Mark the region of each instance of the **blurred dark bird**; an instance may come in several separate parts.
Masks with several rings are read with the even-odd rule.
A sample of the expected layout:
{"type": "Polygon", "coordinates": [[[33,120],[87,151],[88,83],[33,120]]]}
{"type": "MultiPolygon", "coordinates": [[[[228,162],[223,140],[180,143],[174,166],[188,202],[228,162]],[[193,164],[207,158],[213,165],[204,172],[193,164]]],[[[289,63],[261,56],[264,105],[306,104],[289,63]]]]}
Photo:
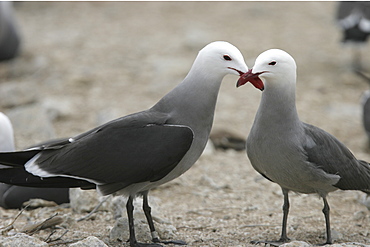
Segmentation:
{"type": "Polygon", "coordinates": [[[362,115],[363,125],[365,131],[368,138],[368,146],[370,149],[370,91],[368,90],[364,92],[362,96],[361,101],[363,109],[362,115]]]}
{"type": "MultiPolygon", "coordinates": [[[[362,112],[362,120],[364,129],[366,134],[368,138],[368,148],[370,148],[370,90],[366,90],[363,94],[361,98],[362,112]]],[[[359,70],[354,70],[355,74],[362,78],[366,82],[370,85],[370,76],[369,76],[365,73],[359,70]]]]}
{"type": "Polygon", "coordinates": [[[343,31],[343,36],[342,41],[343,43],[352,45],[353,51],[353,59],[352,64],[354,69],[362,69],[361,47],[365,45],[367,41],[368,37],[370,33],[370,2],[360,1],[344,1],[339,3],[336,18],[339,25],[343,31]]]}
{"type": "Polygon", "coordinates": [[[18,55],[19,50],[21,41],[19,32],[13,12],[13,2],[0,2],[0,61],[4,61],[12,59],[18,55]]]}

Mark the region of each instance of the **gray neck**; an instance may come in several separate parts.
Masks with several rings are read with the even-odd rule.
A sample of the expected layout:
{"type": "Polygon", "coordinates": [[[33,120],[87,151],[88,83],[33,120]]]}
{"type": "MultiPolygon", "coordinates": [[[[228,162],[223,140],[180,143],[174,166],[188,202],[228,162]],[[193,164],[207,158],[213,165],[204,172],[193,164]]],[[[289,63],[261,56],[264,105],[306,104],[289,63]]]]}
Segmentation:
{"type": "MultiPolygon", "coordinates": [[[[258,125],[268,125],[266,126],[277,125],[282,127],[278,130],[290,129],[300,123],[299,117],[297,112],[295,100],[295,83],[289,87],[279,87],[271,86],[267,84],[263,93],[260,105],[257,113],[255,122],[258,122],[258,125]]],[[[272,131],[278,131],[276,129],[272,131]]]]}
{"type": "Polygon", "coordinates": [[[190,126],[199,126],[200,128],[205,125],[211,127],[213,122],[215,107],[219,90],[223,77],[219,76],[213,76],[204,72],[206,71],[198,71],[194,65],[184,80],[180,84],[161,99],[154,107],[154,109],[170,114],[171,119],[176,119],[179,124],[187,124],[190,126]]]}

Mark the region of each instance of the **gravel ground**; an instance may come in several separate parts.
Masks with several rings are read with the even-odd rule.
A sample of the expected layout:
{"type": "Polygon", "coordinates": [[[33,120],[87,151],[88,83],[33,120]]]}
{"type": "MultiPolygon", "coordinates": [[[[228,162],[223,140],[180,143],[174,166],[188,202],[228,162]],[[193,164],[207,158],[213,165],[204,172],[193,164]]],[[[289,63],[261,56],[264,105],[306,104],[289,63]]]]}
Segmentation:
{"type": "MultiPolygon", "coordinates": [[[[43,107],[57,109],[58,113],[50,120],[53,128],[50,138],[72,136],[94,127],[104,121],[148,108],[185,77],[199,49],[214,40],[225,40],[237,46],[243,54],[249,67],[253,66],[254,60],[262,51],[272,48],[280,48],[289,52],[296,60],[298,68],[297,105],[301,120],[321,127],[343,141],[360,159],[370,160],[367,148],[367,139],[361,123],[360,97],[368,87],[366,83],[351,72],[351,49],[340,44],[341,34],[334,20],[337,3],[333,2],[22,2],[16,4],[16,12],[23,39],[22,51],[19,57],[10,63],[0,64],[0,88],[9,85],[28,85],[27,95],[32,95],[32,104],[43,107]]],[[[185,240],[191,246],[248,246],[251,240],[271,240],[279,238],[283,199],[279,186],[264,179],[253,170],[244,152],[227,151],[208,152],[183,176],[151,192],[157,205],[153,208],[156,215],[177,228],[174,238],[185,240]]],[[[250,85],[235,89],[236,76],[227,76],[222,85],[217,106],[214,127],[233,131],[245,138],[248,134],[260,101],[261,93],[250,85]]],[[[328,199],[331,206],[332,226],[339,244],[353,242],[370,245],[369,212],[361,202],[363,194],[359,192],[339,191],[330,194],[328,199]]],[[[321,210],[323,206],[321,199],[313,195],[298,195],[292,193],[288,232],[289,238],[313,244],[325,242],[325,222],[321,210]]],[[[120,242],[106,240],[115,222],[110,212],[98,212],[94,219],[71,224],[69,233],[62,237],[63,243],[91,235],[95,236],[112,246],[123,246],[120,242]]],[[[67,208],[54,207],[26,212],[19,224],[27,220],[44,219],[56,212],[74,219],[83,216],[67,208]]],[[[15,127],[16,142],[19,149],[46,139],[41,132],[28,132],[25,124],[15,127]]],[[[18,210],[0,210],[1,216],[7,224],[16,216],[18,210]]],[[[370,51],[367,44],[363,50],[365,68],[370,65],[369,57],[370,51]]],[[[7,114],[21,106],[7,107],[0,105],[0,110],[7,114]]],[[[44,239],[49,235],[50,231],[46,229],[34,236],[44,239]]],[[[69,246],[65,244],[53,243],[57,246],[69,246]]]]}

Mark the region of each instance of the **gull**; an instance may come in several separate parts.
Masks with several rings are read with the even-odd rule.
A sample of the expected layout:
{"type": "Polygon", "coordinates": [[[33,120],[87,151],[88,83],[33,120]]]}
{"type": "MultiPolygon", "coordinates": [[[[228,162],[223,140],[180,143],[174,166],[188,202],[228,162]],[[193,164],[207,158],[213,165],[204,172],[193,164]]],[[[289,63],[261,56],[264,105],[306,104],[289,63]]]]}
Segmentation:
{"type": "Polygon", "coordinates": [[[238,80],[237,86],[241,86],[249,81],[258,89],[263,90],[261,102],[252,127],[246,143],[247,154],[254,169],[267,179],[280,185],[284,197],[282,230],[279,242],[287,242],[287,221],[289,210],[289,191],[308,194],[317,193],[323,200],[324,204],[323,211],[326,222],[326,244],[332,244],[332,240],[329,215],[330,209],[327,199],[328,193],[338,189],[345,190],[360,190],[366,192],[370,192],[370,167],[368,162],[357,159],[345,145],[332,135],[319,128],[301,121],[298,115],[295,102],[296,80],[296,63],[292,56],[286,52],[278,49],[270,49],[260,54],[257,58],[253,67],[238,80]]]}
{"type": "Polygon", "coordinates": [[[181,241],[160,241],[152,220],[151,209],[148,203],[148,194],[149,190],[177,178],[189,169],[198,159],[206,146],[212,126],[217,98],[222,80],[228,74],[233,74],[239,76],[246,72],[248,68],[240,51],[230,43],[223,41],[216,41],[205,46],[198,54],[189,72],[184,80],[149,109],[117,119],[79,135],[52,145],[44,146],[21,152],[0,153],[0,163],[14,167],[6,172],[0,170],[0,182],[18,184],[24,186],[34,186],[30,181],[34,179],[37,186],[43,185],[51,187],[56,186],[82,187],[96,185],[97,191],[102,195],[124,195],[128,197],[126,206],[129,222],[130,239],[130,247],[149,246],[161,246],[157,243],[170,243],[185,244],[181,241]],[[143,209],[146,216],[154,243],[146,244],[137,242],[134,229],[133,206],[133,199],[139,195],[143,195],[143,209]],[[25,170],[33,179],[18,177],[18,170],[25,170]]]}

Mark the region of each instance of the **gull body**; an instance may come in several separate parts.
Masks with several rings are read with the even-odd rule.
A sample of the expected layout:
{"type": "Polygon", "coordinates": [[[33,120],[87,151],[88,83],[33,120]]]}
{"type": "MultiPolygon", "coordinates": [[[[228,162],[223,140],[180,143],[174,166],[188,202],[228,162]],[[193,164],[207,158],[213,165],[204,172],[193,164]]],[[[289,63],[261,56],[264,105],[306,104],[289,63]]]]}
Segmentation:
{"type": "MultiPolygon", "coordinates": [[[[133,220],[133,200],[136,195],[144,195],[143,208],[147,218],[154,242],[160,242],[154,227],[147,198],[149,190],[178,177],[190,168],[197,160],[205,148],[213,122],[215,107],[220,86],[223,78],[228,74],[241,75],[248,70],[243,57],[239,50],[228,42],[219,41],[208,44],[200,51],[185,79],[149,109],[117,119],[75,137],[63,140],[50,146],[44,146],[23,152],[7,153],[0,154],[0,163],[15,166],[8,173],[0,172],[0,181],[8,183],[15,183],[15,177],[21,186],[64,186],[90,188],[96,186],[98,191],[104,195],[112,194],[125,195],[129,198],[126,205],[130,226],[130,245],[135,247],[144,245],[136,241],[133,220]],[[32,178],[17,177],[17,167],[25,168],[32,178]],[[29,183],[32,179],[33,184],[29,183]]],[[[158,246],[154,243],[149,245],[158,246]]],[[[184,242],[173,242],[181,244],[184,242]]]]}
{"type": "Polygon", "coordinates": [[[295,104],[296,79],[296,64],[292,56],[284,51],[277,49],[271,49],[260,54],[256,60],[253,68],[239,79],[238,87],[249,81],[263,91],[261,102],[246,144],[247,154],[254,169],[268,179],[280,185],[282,189],[284,197],[282,234],[279,242],[284,242],[289,240],[286,233],[286,227],[289,208],[288,192],[293,191],[306,194],[317,193],[323,198],[324,204],[323,211],[326,219],[327,243],[332,243],[329,214],[329,205],[326,198],[328,193],[338,189],[347,190],[361,190],[366,192],[370,190],[370,167],[368,163],[357,159],[343,143],[327,132],[315,126],[300,121],[295,104]]]}

